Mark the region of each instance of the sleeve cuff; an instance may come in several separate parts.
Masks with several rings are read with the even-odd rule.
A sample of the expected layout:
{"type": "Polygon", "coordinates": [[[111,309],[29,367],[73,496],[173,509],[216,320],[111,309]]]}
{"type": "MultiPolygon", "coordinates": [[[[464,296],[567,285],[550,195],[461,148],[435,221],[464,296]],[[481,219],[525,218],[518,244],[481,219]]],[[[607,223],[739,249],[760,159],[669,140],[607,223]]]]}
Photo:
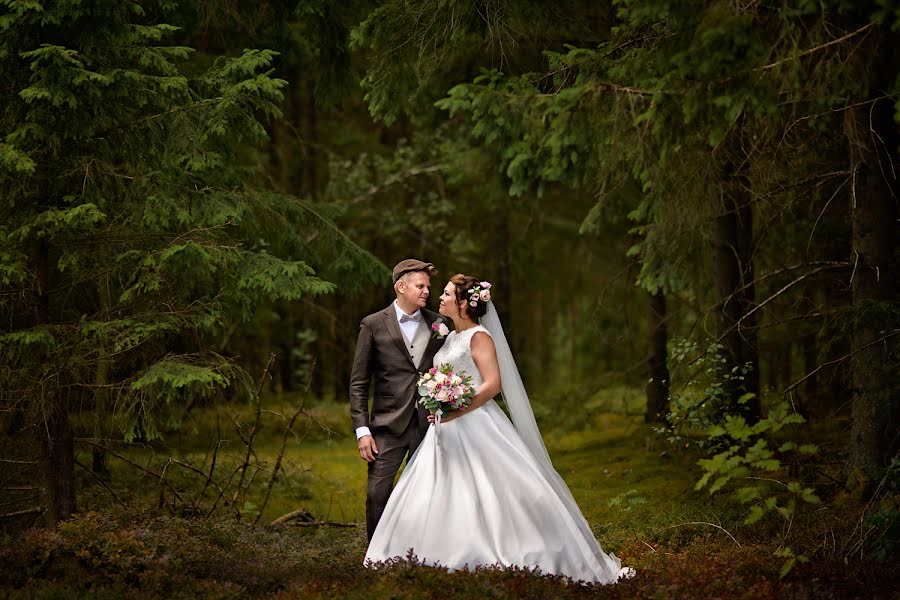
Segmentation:
{"type": "Polygon", "coordinates": [[[369,435],[371,435],[370,429],[366,426],[362,426],[355,429],[357,439],[359,439],[364,436],[369,435]]]}

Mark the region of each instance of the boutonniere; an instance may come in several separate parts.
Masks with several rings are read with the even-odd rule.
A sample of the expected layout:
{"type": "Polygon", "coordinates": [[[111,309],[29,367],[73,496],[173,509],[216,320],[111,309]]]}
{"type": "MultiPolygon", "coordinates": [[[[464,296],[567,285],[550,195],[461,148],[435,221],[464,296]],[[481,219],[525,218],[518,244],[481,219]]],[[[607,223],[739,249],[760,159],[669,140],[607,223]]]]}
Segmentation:
{"type": "Polygon", "coordinates": [[[431,326],[433,332],[432,337],[436,339],[442,339],[449,334],[449,328],[443,323],[443,318],[439,317],[435,321],[431,326]]]}

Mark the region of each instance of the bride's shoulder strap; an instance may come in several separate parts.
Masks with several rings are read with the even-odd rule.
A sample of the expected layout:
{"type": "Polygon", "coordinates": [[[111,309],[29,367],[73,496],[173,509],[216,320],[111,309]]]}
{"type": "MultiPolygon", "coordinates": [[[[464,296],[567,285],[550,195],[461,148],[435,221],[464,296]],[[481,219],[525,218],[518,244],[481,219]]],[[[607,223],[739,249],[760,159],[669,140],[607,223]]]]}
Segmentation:
{"type": "Polygon", "coordinates": [[[473,328],[472,329],[473,333],[472,336],[474,337],[475,333],[482,332],[486,334],[490,337],[492,338],[493,337],[491,333],[487,328],[482,325],[479,324],[479,325],[473,328]]]}

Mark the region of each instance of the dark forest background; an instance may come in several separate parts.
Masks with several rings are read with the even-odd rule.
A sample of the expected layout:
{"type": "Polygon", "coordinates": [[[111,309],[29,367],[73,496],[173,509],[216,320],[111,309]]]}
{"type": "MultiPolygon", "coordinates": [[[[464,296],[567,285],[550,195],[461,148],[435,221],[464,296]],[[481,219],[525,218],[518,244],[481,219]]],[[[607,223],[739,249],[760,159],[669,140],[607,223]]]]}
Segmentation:
{"type": "Polygon", "coordinates": [[[845,493],[882,507],[878,539],[896,539],[900,394],[897,222],[900,152],[900,6],[896,2],[532,1],[220,1],[5,0],[0,3],[0,416],[5,530],[64,519],[78,510],[78,468],[109,481],[109,450],[182,432],[192,413],[257,403],[260,397],[310,397],[340,406],[345,400],[359,320],[391,301],[390,267],[407,256],[431,261],[440,269],[432,293],[457,271],[487,280],[544,427],[573,428],[593,398],[614,387],[641,394],[639,414],[673,449],[701,462],[700,488],[729,492],[757,519],[794,513],[845,493]]]}

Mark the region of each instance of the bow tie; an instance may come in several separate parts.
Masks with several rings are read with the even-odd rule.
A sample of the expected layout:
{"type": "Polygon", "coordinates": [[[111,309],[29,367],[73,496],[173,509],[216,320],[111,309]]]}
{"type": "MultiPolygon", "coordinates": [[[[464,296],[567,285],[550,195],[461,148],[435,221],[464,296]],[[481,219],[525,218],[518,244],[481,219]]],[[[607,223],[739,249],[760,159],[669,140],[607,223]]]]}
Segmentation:
{"type": "Polygon", "coordinates": [[[417,314],[411,315],[405,314],[400,317],[400,323],[408,322],[412,321],[413,322],[421,322],[421,315],[417,314]]]}

